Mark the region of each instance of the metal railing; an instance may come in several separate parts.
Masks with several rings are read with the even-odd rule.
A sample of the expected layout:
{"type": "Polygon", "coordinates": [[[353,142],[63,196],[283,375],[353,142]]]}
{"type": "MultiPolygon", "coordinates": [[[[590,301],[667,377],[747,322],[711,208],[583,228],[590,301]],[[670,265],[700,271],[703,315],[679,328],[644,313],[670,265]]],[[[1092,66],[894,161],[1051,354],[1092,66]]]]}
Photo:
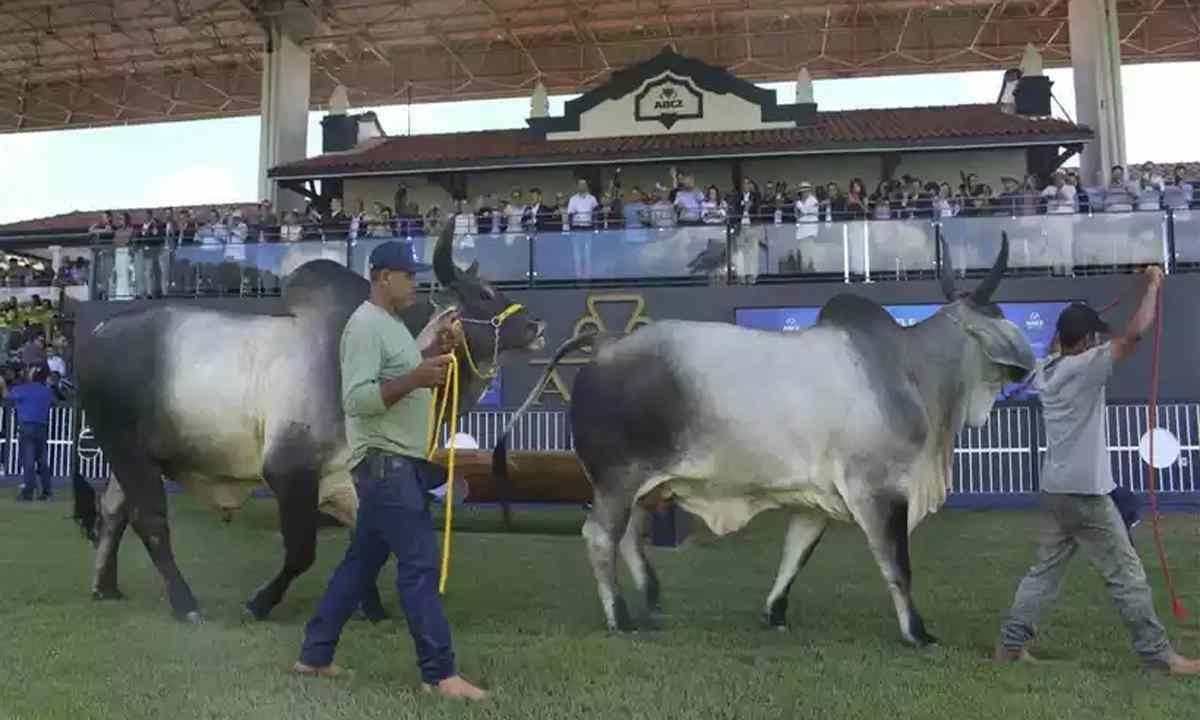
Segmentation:
{"type": "MultiPolygon", "coordinates": [[[[1026,495],[1038,491],[1041,460],[1046,450],[1040,407],[1035,403],[997,406],[985,427],[964,429],[957,439],[952,463],[953,477],[950,495],[982,497],[1026,495]]],[[[1149,427],[1146,404],[1110,404],[1107,409],[1109,448],[1115,482],[1139,494],[1148,491],[1148,466],[1139,459],[1138,443],[1149,427]]],[[[1159,405],[1157,425],[1170,431],[1180,441],[1179,461],[1157,473],[1159,490],[1170,493],[1197,493],[1200,483],[1196,468],[1200,463],[1200,403],[1171,403],[1159,405]]],[[[53,476],[63,477],[71,473],[71,456],[78,448],[78,470],[86,480],[101,481],[107,477],[108,466],[86,427],[86,418],[80,418],[81,439],[78,445],[71,436],[77,410],[70,405],[53,408],[48,453],[53,476]]],[[[508,447],[514,451],[571,452],[574,446],[566,410],[543,410],[528,412],[513,430],[508,447]]],[[[471,435],[482,449],[493,448],[513,414],[511,410],[473,411],[460,419],[457,431],[471,435]]],[[[7,476],[20,475],[19,439],[14,409],[6,407],[0,419],[0,462],[7,476]]]]}
{"type": "MultiPolygon", "coordinates": [[[[1157,211],[930,218],[820,220],[809,218],[788,222],[696,224],[626,227],[620,218],[603,219],[587,229],[560,227],[455,234],[452,256],[463,267],[477,260],[485,277],[498,284],[513,287],[616,283],[623,285],[756,283],[776,281],[834,280],[848,283],[933,277],[946,260],[961,275],[985,272],[996,256],[1002,231],[1009,235],[1011,274],[1070,275],[1123,272],[1148,263],[1162,264],[1169,272],[1200,271],[1200,210],[1157,211]],[[945,240],[951,257],[942,259],[941,240],[945,240]]],[[[142,296],[275,295],[293,269],[310,260],[325,257],[364,275],[369,254],[381,242],[397,238],[411,241],[419,258],[430,262],[437,236],[409,223],[390,230],[359,233],[342,226],[313,226],[301,234],[251,233],[236,243],[207,235],[183,244],[153,239],[120,246],[90,243],[85,236],[0,238],[44,254],[52,250],[74,262],[86,255],[88,282],[92,299],[124,299],[142,296]]],[[[425,273],[418,281],[432,282],[432,273],[425,273]]]]}

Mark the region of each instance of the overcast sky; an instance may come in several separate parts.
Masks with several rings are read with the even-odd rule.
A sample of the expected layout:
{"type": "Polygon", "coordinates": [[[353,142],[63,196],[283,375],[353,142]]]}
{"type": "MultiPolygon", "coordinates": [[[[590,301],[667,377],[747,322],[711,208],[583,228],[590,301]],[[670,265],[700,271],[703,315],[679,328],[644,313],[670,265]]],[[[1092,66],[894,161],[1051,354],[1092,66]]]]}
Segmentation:
{"type": "MultiPolygon", "coordinates": [[[[256,201],[257,190],[259,117],[251,117],[81,130],[9,134],[0,134],[0,223],[82,210],[256,201]]],[[[1200,135],[1195,128],[1195,118],[1200,116],[1199,63],[1130,65],[1121,70],[1129,163],[1200,161],[1200,135]]],[[[814,94],[820,110],[992,103],[998,96],[1002,75],[1000,71],[815,81],[814,94]]],[[[411,114],[402,105],[375,109],[387,134],[414,134],[522,127],[529,111],[529,98],[415,105],[411,114]]],[[[1053,92],[1068,114],[1055,107],[1055,116],[1075,118],[1073,76],[1069,69],[1045,71],[1054,83],[1053,92]]],[[[308,155],[320,154],[320,113],[309,114],[308,155]]],[[[781,103],[794,101],[794,83],[763,84],[778,92],[781,103]]],[[[560,114],[564,102],[574,96],[551,97],[551,114],[560,114]]]]}

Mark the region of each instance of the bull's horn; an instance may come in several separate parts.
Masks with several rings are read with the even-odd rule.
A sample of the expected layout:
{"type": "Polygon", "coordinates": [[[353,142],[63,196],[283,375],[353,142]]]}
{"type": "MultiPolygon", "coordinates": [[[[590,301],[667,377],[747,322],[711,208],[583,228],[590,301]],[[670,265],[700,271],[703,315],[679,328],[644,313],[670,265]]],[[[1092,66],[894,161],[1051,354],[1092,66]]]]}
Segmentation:
{"type": "Polygon", "coordinates": [[[433,255],[433,267],[437,279],[443,286],[449,286],[457,279],[459,271],[452,260],[452,243],[454,228],[453,222],[448,222],[442,230],[438,238],[433,255]]]}
{"type": "Polygon", "coordinates": [[[1009,248],[1007,233],[1002,231],[1002,241],[1000,251],[990,272],[975,290],[972,295],[972,299],[979,304],[986,304],[990,302],[990,298],[997,288],[1007,268],[1009,248]]]}
{"type": "Polygon", "coordinates": [[[941,282],[942,290],[947,300],[953,302],[957,298],[957,293],[953,276],[953,268],[949,252],[949,246],[944,236],[940,238],[941,254],[941,266],[939,270],[939,278],[941,282]]]}

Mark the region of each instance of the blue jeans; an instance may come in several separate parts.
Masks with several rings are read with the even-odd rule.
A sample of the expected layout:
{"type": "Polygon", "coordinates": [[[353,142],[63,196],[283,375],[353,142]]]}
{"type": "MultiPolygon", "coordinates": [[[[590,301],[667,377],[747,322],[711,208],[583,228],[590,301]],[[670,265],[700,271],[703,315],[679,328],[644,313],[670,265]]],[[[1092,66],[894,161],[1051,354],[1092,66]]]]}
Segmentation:
{"type": "Polygon", "coordinates": [[[31,498],[39,478],[43,497],[48,497],[52,494],[50,470],[47,460],[48,424],[26,422],[19,425],[19,442],[23,480],[21,491],[23,497],[31,498]]]}
{"type": "Polygon", "coordinates": [[[440,558],[426,490],[437,484],[436,476],[442,470],[422,460],[372,451],[353,471],[359,497],[356,529],[344,558],[335,571],[313,617],[306,625],[300,660],[308,666],[321,667],[330,665],[343,627],[362,600],[368,583],[373,583],[391,553],[397,556],[396,588],[414,645],[423,682],[435,684],[456,674],[450,629],[437,592],[440,558]]]}

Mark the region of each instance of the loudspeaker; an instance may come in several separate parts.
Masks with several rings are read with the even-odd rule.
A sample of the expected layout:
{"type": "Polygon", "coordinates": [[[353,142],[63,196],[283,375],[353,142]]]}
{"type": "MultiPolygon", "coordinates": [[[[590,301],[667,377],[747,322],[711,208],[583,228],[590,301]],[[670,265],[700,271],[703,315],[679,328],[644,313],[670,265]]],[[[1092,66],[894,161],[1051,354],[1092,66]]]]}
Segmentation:
{"type": "Polygon", "coordinates": [[[1046,76],[1032,76],[1030,77],[1023,77],[1018,80],[1014,95],[1017,114],[1029,116],[1051,116],[1051,90],[1052,82],[1046,76]]]}

